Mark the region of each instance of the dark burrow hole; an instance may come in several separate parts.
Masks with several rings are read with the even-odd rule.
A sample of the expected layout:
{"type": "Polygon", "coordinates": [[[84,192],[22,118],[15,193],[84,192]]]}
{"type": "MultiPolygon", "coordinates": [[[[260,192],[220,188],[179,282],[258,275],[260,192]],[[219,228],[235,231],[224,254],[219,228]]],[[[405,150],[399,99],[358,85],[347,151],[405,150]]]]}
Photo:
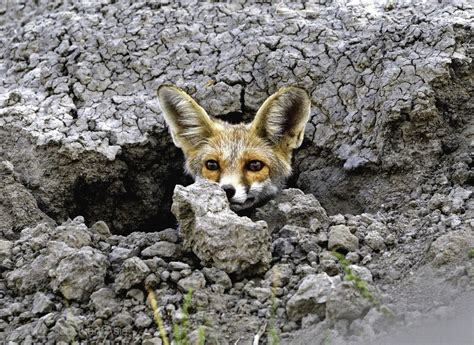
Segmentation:
{"type": "MultiPolygon", "coordinates": [[[[79,175],[73,182],[70,203],[65,206],[65,215],[72,218],[79,215],[84,217],[88,226],[99,220],[105,221],[113,233],[125,235],[136,231],[149,232],[159,231],[169,227],[173,228],[177,227],[177,222],[170,210],[174,188],[177,184],[186,185],[192,183],[193,179],[184,173],[184,158],[180,149],[176,148],[167,132],[162,131],[151,135],[145,143],[124,145],[121,152],[112,163],[100,162],[93,177],[79,175]]],[[[295,174],[287,181],[286,188],[301,188],[304,192],[315,194],[329,214],[342,213],[359,213],[364,210],[354,198],[358,191],[345,187],[343,197],[339,196],[338,189],[319,188],[326,185],[327,181],[317,185],[300,178],[300,174],[305,171],[298,168],[302,159],[307,159],[306,154],[297,154],[297,160],[293,164],[295,168],[295,174]]],[[[59,222],[64,221],[64,215],[58,216],[46,211],[51,216],[59,222]]],[[[242,114],[229,114],[235,119],[241,119],[242,114]]],[[[329,181],[332,186],[338,181],[329,181]]]]}
{"type": "Polygon", "coordinates": [[[91,180],[80,176],[76,179],[72,188],[72,204],[66,212],[71,216],[83,215],[89,226],[99,220],[105,221],[113,233],[126,235],[135,231],[150,232],[159,231],[170,227],[174,228],[177,224],[176,219],[170,211],[174,187],[178,184],[185,185],[192,183],[192,179],[184,173],[184,158],[181,151],[173,145],[171,138],[167,133],[162,132],[150,136],[146,143],[126,145],[122,146],[122,153],[117,156],[114,165],[121,165],[120,169],[115,168],[109,179],[106,168],[103,175],[98,179],[91,180]]]}

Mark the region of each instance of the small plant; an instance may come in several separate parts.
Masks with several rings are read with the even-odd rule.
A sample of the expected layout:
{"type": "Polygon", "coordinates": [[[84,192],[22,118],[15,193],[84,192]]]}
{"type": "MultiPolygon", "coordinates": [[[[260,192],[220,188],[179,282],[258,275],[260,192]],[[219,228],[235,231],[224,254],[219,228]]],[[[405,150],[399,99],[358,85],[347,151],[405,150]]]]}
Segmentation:
{"type": "Polygon", "coordinates": [[[161,339],[162,339],[163,345],[169,345],[169,342],[164,324],[159,311],[155,295],[152,289],[148,287],[148,300],[153,310],[153,314],[155,322],[156,323],[159,330],[161,339]]]}
{"type": "Polygon", "coordinates": [[[344,255],[334,251],[333,254],[338,260],[345,274],[345,280],[353,282],[356,288],[364,298],[368,299],[373,304],[377,305],[380,303],[374,297],[368,288],[367,282],[361,278],[350,269],[350,263],[346,260],[344,255]]]}
{"type": "Polygon", "coordinates": [[[380,301],[376,299],[370,291],[369,291],[367,282],[365,281],[352,271],[350,267],[350,263],[346,260],[345,256],[337,252],[333,251],[332,254],[336,257],[340,264],[345,274],[345,280],[353,282],[355,287],[363,297],[369,301],[376,307],[378,311],[382,312],[385,316],[390,317],[395,317],[394,313],[385,305],[381,305],[380,301]]]}
{"type": "Polygon", "coordinates": [[[177,323],[173,323],[173,339],[176,344],[183,345],[188,345],[188,337],[189,331],[188,327],[189,315],[189,309],[191,305],[193,291],[191,287],[184,297],[182,309],[183,316],[182,319],[181,324],[177,323]]]}
{"type": "Polygon", "coordinates": [[[198,345],[205,345],[205,330],[204,326],[200,326],[198,329],[198,345]]]}
{"type": "MultiPolygon", "coordinates": [[[[192,300],[193,290],[189,289],[186,295],[185,294],[182,308],[183,316],[181,323],[173,323],[172,327],[173,333],[173,344],[178,345],[189,345],[189,310],[192,300]]],[[[155,322],[159,330],[163,345],[171,345],[161,316],[158,307],[155,295],[152,289],[148,288],[148,300],[152,308],[155,322]]],[[[205,329],[202,325],[198,330],[197,345],[205,345],[205,329]]]]}
{"type": "Polygon", "coordinates": [[[472,248],[470,248],[467,253],[469,259],[473,259],[474,257],[474,247],[472,248]]]}
{"type": "Polygon", "coordinates": [[[277,273],[276,271],[273,277],[272,281],[271,308],[271,314],[270,318],[268,334],[269,342],[272,345],[278,345],[280,344],[280,340],[278,336],[278,331],[275,325],[276,323],[275,318],[276,320],[276,316],[277,302],[276,295],[277,283],[279,278],[277,273]]]}

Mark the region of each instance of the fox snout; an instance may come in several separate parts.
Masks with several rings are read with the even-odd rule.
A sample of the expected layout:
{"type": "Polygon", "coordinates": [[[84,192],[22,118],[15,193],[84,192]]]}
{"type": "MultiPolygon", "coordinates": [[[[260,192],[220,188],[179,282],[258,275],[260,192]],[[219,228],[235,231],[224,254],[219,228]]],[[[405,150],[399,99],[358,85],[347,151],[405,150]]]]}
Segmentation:
{"type": "Polygon", "coordinates": [[[301,145],[304,135],[304,129],[309,117],[310,101],[308,94],[302,89],[295,87],[283,88],[269,97],[260,108],[251,123],[231,124],[212,117],[187,94],[175,86],[165,85],[158,88],[158,96],[165,120],[168,126],[175,145],[183,150],[186,160],[185,166],[186,172],[196,178],[205,178],[219,184],[226,194],[232,209],[236,211],[244,210],[260,205],[276,195],[291,172],[291,160],[293,150],[301,145]]]}

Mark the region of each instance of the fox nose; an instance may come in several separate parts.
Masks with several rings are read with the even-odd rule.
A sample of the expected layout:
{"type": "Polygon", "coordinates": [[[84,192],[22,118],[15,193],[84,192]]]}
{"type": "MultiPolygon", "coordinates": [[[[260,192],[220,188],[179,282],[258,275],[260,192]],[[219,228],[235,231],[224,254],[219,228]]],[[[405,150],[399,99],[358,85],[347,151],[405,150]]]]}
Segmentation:
{"type": "Polygon", "coordinates": [[[221,187],[225,192],[229,200],[235,195],[236,191],[236,189],[231,185],[226,184],[221,187]]]}

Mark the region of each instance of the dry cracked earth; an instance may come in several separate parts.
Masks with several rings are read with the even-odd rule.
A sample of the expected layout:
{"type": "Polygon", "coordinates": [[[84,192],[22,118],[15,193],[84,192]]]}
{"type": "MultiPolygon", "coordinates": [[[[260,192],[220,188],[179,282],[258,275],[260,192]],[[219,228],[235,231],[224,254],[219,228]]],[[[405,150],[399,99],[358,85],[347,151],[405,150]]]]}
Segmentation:
{"type": "Polygon", "coordinates": [[[202,327],[208,344],[358,344],[471,344],[474,338],[474,201],[473,192],[474,102],[474,8],[470,1],[322,1],[300,4],[190,2],[66,1],[2,1],[0,10],[0,343],[85,343],[162,344],[147,293],[153,291],[168,334],[173,326],[188,318],[190,344],[199,341],[198,328],[202,327]],[[302,147],[294,154],[294,173],[282,195],[243,218],[231,212],[221,189],[209,183],[194,184],[183,172],[183,155],[173,145],[164,123],[156,96],[158,85],[170,82],[181,86],[211,114],[229,121],[248,121],[268,95],[285,85],[298,85],[310,91],[313,108],[302,147]],[[183,298],[191,287],[194,291],[188,315],[183,310],[183,298]]]}

